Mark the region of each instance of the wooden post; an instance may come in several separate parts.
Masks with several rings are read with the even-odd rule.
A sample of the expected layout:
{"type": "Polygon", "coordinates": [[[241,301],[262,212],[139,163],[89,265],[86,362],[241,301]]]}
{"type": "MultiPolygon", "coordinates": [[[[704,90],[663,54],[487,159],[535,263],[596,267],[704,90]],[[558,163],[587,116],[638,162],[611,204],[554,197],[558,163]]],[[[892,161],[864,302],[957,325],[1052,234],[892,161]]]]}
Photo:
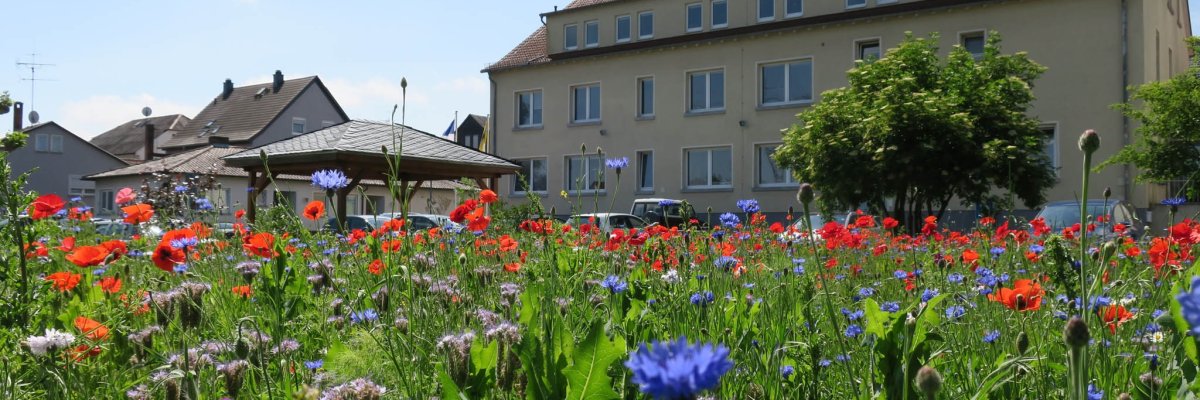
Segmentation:
{"type": "Polygon", "coordinates": [[[247,221],[250,223],[254,223],[256,218],[256,203],[257,191],[256,187],[257,181],[257,171],[253,170],[249,170],[249,179],[248,186],[246,207],[247,221]]]}
{"type": "Polygon", "coordinates": [[[339,229],[344,230],[347,214],[347,195],[351,192],[358,186],[364,173],[364,169],[359,169],[353,172],[353,176],[347,186],[336,191],[337,210],[337,216],[336,216],[339,229]]]}

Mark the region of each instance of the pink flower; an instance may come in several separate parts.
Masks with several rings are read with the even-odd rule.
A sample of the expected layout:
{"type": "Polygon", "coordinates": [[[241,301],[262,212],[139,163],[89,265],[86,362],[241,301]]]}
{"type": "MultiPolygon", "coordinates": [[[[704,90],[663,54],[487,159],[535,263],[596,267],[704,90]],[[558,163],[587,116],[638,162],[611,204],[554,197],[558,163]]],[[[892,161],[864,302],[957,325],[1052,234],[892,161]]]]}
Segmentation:
{"type": "Polygon", "coordinates": [[[115,200],[116,204],[123,204],[130,203],[136,200],[136,195],[132,188],[126,187],[118,191],[115,196],[115,200]]]}

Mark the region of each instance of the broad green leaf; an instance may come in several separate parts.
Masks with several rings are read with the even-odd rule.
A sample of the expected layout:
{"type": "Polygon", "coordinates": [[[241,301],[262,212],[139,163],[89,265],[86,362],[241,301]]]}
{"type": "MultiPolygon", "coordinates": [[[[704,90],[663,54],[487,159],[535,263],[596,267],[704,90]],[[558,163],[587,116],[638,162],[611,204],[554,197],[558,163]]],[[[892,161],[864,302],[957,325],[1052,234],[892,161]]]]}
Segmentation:
{"type": "Polygon", "coordinates": [[[461,399],[466,400],[467,398],[462,393],[460,389],[444,369],[439,369],[438,374],[440,384],[442,388],[442,399],[461,399]]]}
{"type": "Polygon", "coordinates": [[[499,342],[494,340],[485,346],[482,339],[477,337],[473,342],[470,350],[471,360],[475,370],[478,371],[493,369],[497,368],[499,349],[499,342]]]}
{"type": "Polygon", "coordinates": [[[625,356],[626,345],[623,337],[617,336],[611,340],[605,335],[602,324],[594,324],[588,336],[577,348],[571,366],[563,370],[568,382],[567,399],[616,399],[620,396],[613,390],[611,379],[607,374],[607,370],[612,363],[625,356]]]}
{"type": "Polygon", "coordinates": [[[886,326],[890,319],[889,315],[881,310],[876,302],[872,298],[867,298],[864,303],[864,311],[867,325],[865,329],[866,333],[873,334],[877,337],[881,338],[885,336],[887,331],[886,326]]]}

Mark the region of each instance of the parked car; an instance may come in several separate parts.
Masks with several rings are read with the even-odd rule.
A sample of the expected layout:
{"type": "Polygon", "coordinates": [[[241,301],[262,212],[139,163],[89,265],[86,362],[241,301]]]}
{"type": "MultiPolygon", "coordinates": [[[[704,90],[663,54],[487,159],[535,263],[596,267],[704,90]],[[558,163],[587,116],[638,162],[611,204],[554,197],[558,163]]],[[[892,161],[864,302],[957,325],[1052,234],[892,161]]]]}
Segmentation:
{"type": "MultiPolygon", "coordinates": [[[[374,215],[349,215],[344,222],[347,231],[351,231],[358,229],[368,232],[374,231],[390,218],[374,215]]],[[[325,229],[336,232],[340,232],[336,218],[330,218],[325,225],[325,229]]]]}
{"type": "MultiPolygon", "coordinates": [[[[436,227],[447,229],[451,229],[459,227],[461,225],[451,221],[450,216],[433,214],[413,213],[408,213],[408,218],[405,225],[407,230],[425,230],[436,227]]],[[[389,219],[400,218],[403,213],[396,212],[380,214],[381,217],[389,219]]]]}
{"type": "MultiPolygon", "coordinates": [[[[1100,215],[1107,215],[1109,220],[1107,223],[1100,223],[1096,225],[1095,231],[1089,234],[1108,239],[1113,236],[1112,227],[1116,224],[1123,224],[1126,228],[1125,232],[1129,237],[1139,238],[1145,233],[1146,225],[1137,216],[1135,207],[1126,201],[1115,199],[1110,199],[1106,201],[1102,199],[1089,199],[1087,203],[1087,213],[1090,219],[1100,215]]],[[[1035,218],[1042,218],[1052,232],[1060,232],[1064,229],[1080,222],[1080,205],[1077,200],[1051,202],[1041,209],[1035,218]]]]}
{"type": "Polygon", "coordinates": [[[97,233],[104,236],[119,237],[125,239],[129,239],[136,235],[147,237],[161,237],[164,233],[164,229],[158,226],[146,224],[134,225],[125,223],[121,220],[100,220],[94,222],[97,233]]]}
{"type": "Polygon", "coordinates": [[[790,242],[794,243],[803,240],[806,236],[812,240],[817,241],[822,241],[821,236],[815,232],[822,228],[828,221],[825,217],[819,214],[814,213],[809,215],[808,219],[812,232],[805,234],[806,228],[804,225],[804,219],[797,216],[788,230],[780,234],[780,240],[786,242],[790,242]]]}
{"type": "Polygon", "coordinates": [[[688,224],[696,215],[693,208],[685,202],[680,200],[659,198],[646,198],[644,199],[637,199],[632,203],[630,214],[638,217],[645,221],[659,224],[669,227],[682,226],[688,224]]]}
{"type": "Polygon", "coordinates": [[[567,224],[577,227],[587,223],[591,223],[600,230],[607,233],[611,232],[615,229],[627,229],[634,228],[641,229],[651,225],[641,218],[635,215],[620,213],[591,213],[587,214],[576,214],[568,218],[567,224]]]}

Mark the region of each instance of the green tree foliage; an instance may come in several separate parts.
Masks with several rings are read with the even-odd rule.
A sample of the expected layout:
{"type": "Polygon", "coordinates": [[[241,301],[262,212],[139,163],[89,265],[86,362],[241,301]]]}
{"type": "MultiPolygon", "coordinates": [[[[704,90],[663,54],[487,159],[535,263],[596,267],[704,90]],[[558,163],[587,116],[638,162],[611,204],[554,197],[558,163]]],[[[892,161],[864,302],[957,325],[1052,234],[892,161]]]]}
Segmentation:
{"type": "MultiPolygon", "coordinates": [[[[1138,182],[1158,182],[1181,179],[1188,180],[1185,189],[1190,196],[1200,195],[1200,112],[1200,66],[1192,65],[1185,73],[1179,74],[1167,81],[1151,82],[1134,88],[1129,102],[1113,106],[1141,125],[1136,131],[1139,138],[1135,144],[1124,148],[1099,167],[1103,168],[1114,164],[1132,164],[1139,169],[1138,182]]],[[[1195,51],[1200,51],[1200,39],[1193,37],[1188,39],[1189,46],[1195,51]]],[[[1171,193],[1170,196],[1177,196],[1183,193],[1171,193]]]]}
{"type": "Polygon", "coordinates": [[[1045,69],[1021,53],[1001,55],[998,34],[990,33],[983,56],[978,59],[958,45],[944,60],[938,56],[937,35],[919,39],[908,34],[905,41],[878,60],[858,63],[848,74],[849,86],[822,93],[821,101],[798,116],[800,121],[785,132],[783,145],[773,154],[777,162],[792,169],[801,181],[811,182],[821,193],[822,210],[844,209],[866,203],[875,212],[887,213],[911,227],[927,213],[941,215],[954,197],[976,204],[1007,204],[1006,198],[992,189],[1002,187],[1031,207],[1044,202],[1044,191],[1056,182],[1050,159],[1043,154],[1043,143],[1037,120],[1025,114],[1033,100],[1032,83],[1045,69]]]}

